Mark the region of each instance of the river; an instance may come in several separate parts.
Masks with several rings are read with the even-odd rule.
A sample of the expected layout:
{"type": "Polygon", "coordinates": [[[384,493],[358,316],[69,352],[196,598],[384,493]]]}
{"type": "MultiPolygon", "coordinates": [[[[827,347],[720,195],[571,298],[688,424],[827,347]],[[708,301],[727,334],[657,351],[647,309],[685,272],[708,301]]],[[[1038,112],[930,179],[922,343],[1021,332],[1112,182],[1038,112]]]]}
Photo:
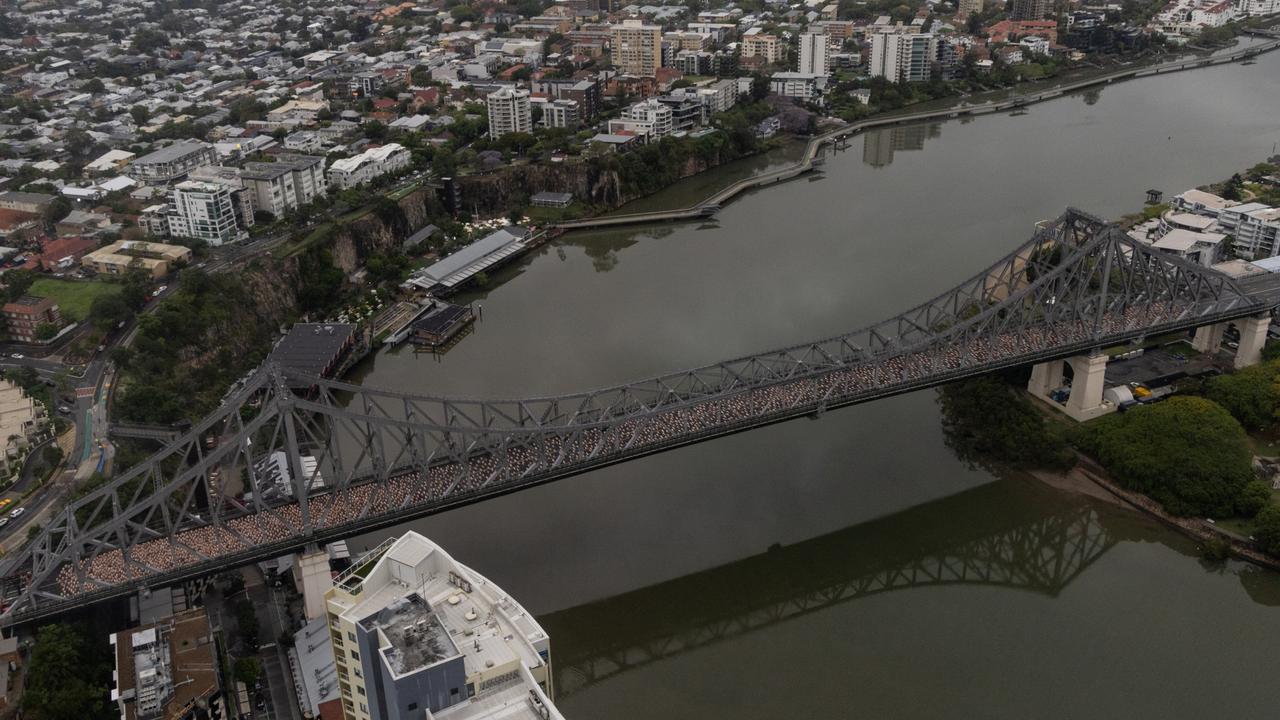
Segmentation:
{"type": "MultiPolygon", "coordinates": [[[[1260,713],[1280,705],[1280,687],[1272,686],[1280,626],[1280,576],[1238,563],[1206,567],[1190,542],[1135,514],[1020,477],[999,478],[961,464],[943,444],[934,391],[925,391],[753,431],[629,463],[411,523],[512,593],[544,621],[551,634],[560,708],[568,718],[985,717],[1186,717],[1260,713]]],[[[714,221],[570,234],[495,274],[493,288],[461,297],[484,308],[475,332],[442,358],[397,348],[368,358],[352,376],[362,383],[437,394],[500,397],[554,393],[616,383],[846,331],[901,311],[956,284],[1029,238],[1033,223],[1074,206],[1108,218],[1139,209],[1149,187],[1171,194],[1227,176],[1268,156],[1280,139],[1280,52],[1249,66],[1233,65],[1130,82],[1032,107],[1028,113],[889,130],[856,138],[815,175],[749,194],[729,204],[714,221]]],[[[689,205],[713,183],[781,161],[791,150],[670,188],[635,209],[689,205]]],[[[373,534],[353,541],[355,551],[379,539],[373,534]]]]}

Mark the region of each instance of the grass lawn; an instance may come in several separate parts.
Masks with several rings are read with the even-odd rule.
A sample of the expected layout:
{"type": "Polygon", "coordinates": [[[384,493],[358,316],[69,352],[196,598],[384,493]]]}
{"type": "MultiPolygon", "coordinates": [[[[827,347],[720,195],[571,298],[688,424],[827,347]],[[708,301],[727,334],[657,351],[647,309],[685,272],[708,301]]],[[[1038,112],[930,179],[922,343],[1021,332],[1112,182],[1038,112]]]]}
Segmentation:
{"type": "Polygon", "coordinates": [[[119,285],[98,281],[76,281],[47,278],[39,278],[32,285],[29,291],[31,295],[54,298],[58,303],[63,317],[76,322],[83,321],[88,315],[90,306],[95,298],[106,295],[118,294],[121,289],[119,285]]]}

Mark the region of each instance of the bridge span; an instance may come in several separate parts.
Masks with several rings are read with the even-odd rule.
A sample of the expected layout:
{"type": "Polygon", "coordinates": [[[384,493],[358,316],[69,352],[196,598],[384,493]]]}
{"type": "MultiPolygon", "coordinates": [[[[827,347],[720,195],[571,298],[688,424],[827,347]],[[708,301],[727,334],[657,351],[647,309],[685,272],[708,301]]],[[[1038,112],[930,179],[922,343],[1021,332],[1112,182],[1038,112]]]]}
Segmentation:
{"type": "Polygon", "coordinates": [[[274,366],[262,368],[237,394],[151,458],[64,508],[21,550],[4,559],[4,622],[26,622],[145,588],[168,585],[662,451],[789,419],[924,388],[1008,367],[1070,358],[1083,364],[1069,405],[1087,416],[1101,406],[1102,382],[1092,383],[1098,349],[1155,334],[1242,322],[1241,363],[1257,361],[1268,312],[1280,302],[1280,284],[1266,278],[1241,281],[1138,244],[1115,226],[1075,209],[1039,225],[1031,239],[957,287],[890,319],[842,335],[637,382],[570,395],[492,401],[420,396],[306,376],[274,366]]]}

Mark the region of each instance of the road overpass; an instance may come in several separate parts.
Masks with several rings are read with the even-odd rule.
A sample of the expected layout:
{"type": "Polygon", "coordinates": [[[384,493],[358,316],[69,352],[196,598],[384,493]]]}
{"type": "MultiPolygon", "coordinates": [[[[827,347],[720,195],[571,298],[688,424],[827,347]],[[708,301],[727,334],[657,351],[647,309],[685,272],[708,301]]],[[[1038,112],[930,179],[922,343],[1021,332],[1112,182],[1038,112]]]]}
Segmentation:
{"type": "Polygon", "coordinates": [[[1038,226],[1031,239],[957,287],[890,319],[841,335],[628,384],[570,395],[498,400],[428,397],[300,375],[277,367],[264,367],[220,408],[151,458],[54,515],[34,540],[4,559],[4,620],[20,623],[149,587],[172,584],[644,456],[750,429],[1021,365],[1038,364],[1041,383],[1052,377],[1054,362],[1069,358],[1078,371],[1066,410],[1081,418],[1104,411],[1101,382],[1106,359],[1097,350],[1148,336],[1235,323],[1241,327],[1240,364],[1258,361],[1270,312],[1280,301],[1280,284],[1269,275],[1242,281],[1151,249],[1112,225],[1080,211],[1070,210],[1038,226]]]}

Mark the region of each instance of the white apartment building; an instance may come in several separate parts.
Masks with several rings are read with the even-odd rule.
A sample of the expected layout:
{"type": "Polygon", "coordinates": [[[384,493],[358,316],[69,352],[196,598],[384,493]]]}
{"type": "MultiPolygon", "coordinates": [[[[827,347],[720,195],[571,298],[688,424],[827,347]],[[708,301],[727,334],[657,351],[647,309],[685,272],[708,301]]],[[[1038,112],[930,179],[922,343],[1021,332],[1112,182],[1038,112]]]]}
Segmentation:
{"type": "Polygon", "coordinates": [[[1280,210],[1260,203],[1248,203],[1223,210],[1219,216],[1219,223],[1222,230],[1234,236],[1236,253],[1254,260],[1280,255],[1280,210]]]}
{"type": "Polygon", "coordinates": [[[493,582],[448,555],[441,547],[414,531],[389,540],[354,562],[325,595],[325,608],[344,720],[423,720],[428,717],[455,720],[564,720],[550,698],[553,693],[549,636],[527,610],[493,582]]]}
{"type": "Polygon", "coordinates": [[[807,32],[799,35],[799,60],[797,72],[808,75],[820,75],[825,76],[830,74],[830,48],[828,36],[824,33],[807,32]]]}
{"type": "Polygon", "coordinates": [[[1262,16],[1280,13],[1280,0],[1240,0],[1238,7],[1240,14],[1253,17],[1262,16]]]}
{"type": "Polygon", "coordinates": [[[770,79],[770,88],[772,92],[785,97],[789,97],[809,101],[816,100],[826,88],[828,77],[824,75],[818,75],[795,72],[779,72],[773,74],[770,79]]]}
{"type": "Polygon", "coordinates": [[[644,137],[649,141],[656,140],[670,134],[674,129],[674,115],[672,107],[652,98],[631,105],[623,111],[622,118],[609,121],[608,133],[617,133],[621,131],[628,131],[644,137]]]}
{"type": "Polygon", "coordinates": [[[237,228],[230,187],[220,183],[197,181],[185,181],[173,186],[168,209],[169,233],[173,237],[201,239],[215,246],[234,241],[240,232],[237,228]]]}
{"type": "Polygon", "coordinates": [[[395,142],[364,151],[356,156],[335,161],[327,171],[328,184],[341,189],[345,189],[363,184],[383,175],[399,171],[409,167],[411,160],[411,155],[408,149],[395,142]]]}
{"type": "Polygon", "coordinates": [[[878,33],[872,36],[872,49],[869,72],[872,77],[884,77],[894,82],[920,82],[930,80],[938,57],[938,37],[931,33],[878,33]]]}
{"type": "Polygon", "coordinates": [[[512,132],[532,133],[530,98],[528,90],[510,88],[503,88],[489,94],[486,99],[489,124],[489,134],[492,139],[497,139],[512,132]]]}
{"type": "Polygon", "coordinates": [[[627,19],[611,28],[612,41],[611,46],[612,61],[621,73],[640,76],[653,76],[662,65],[662,30],[661,26],[647,24],[641,19],[627,19]]]}

